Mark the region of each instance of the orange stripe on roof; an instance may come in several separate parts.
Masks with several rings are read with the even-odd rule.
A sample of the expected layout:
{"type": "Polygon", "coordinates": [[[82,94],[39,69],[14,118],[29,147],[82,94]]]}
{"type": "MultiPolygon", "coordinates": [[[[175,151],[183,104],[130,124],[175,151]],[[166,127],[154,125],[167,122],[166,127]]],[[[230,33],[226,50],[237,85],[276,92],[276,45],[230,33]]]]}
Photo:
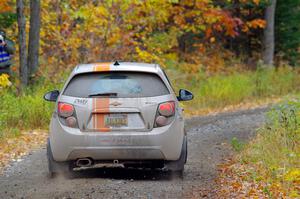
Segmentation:
{"type": "Polygon", "coordinates": [[[104,63],[98,63],[94,65],[93,70],[93,71],[97,72],[106,71],[110,71],[110,64],[111,66],[112,62],[106,62],[104,63]]]}

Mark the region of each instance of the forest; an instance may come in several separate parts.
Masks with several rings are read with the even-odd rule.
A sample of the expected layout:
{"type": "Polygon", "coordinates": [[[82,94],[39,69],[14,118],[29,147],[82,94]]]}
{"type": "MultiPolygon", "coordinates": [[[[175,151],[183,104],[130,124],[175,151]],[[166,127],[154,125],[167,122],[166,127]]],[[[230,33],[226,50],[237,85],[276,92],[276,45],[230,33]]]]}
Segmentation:
{"type": "Polygon", "coordinates": [[[226,185],[235,191],[235,186],[242,181],[262,185],[254,191],[242,196],[256,196],[257,192],[262,193],[269,197],[300,197],[300,142],[300,127],[298,123],[300,116],[299,92],[300,88],[300,0],[127,0],[8,0],[0,0],[0,29],[14,45],[16,51],[12,56],[9,75],[0,73],[0,144],[5,145],[9,139],[23,136],[22,132],[34,129],[47,129],[54,104],[46,104],[41,97],[48,91],[61,88],[69,74],[77,64],[107,61],[128,61],[156,63],[163,67],[171,80],[176,92],[183,87],[192,91],[195,96],[194,101],[182,104],[188,116],[200,115],[227,110],[255,107],[272,103],[278,104],[269,113],[270,121],[269,125],[259,130],[257,138],[249,144],[242,144],[235,140],[232,144],[239,154],[234,163],[243,164],[237,171],[246,172],[254,168],[256,177],[241,180],[234,172],[222,174],[226,185]],[[272,145],[282,146],[274,152],[275,156],[271,158],[272,145]]]}

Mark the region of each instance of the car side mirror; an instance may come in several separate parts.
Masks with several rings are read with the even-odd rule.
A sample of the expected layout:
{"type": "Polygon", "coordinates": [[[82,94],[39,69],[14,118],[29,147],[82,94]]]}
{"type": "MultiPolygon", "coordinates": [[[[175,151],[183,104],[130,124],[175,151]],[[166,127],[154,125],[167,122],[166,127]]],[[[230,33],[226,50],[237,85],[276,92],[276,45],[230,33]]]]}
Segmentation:
{"type": "Polygon", "coordinates": [[[178,98],[177,96],[178,101],[189,101],[193,99],[194,98],[193,94],[189,91],[184,89],[180,89],[179,94],[178,98]]]}
{"type": "Polygon", "coordinates": [[[45,94],[44,96],[44,100],[54,102],[56,102],[58,97],[60,93],[58,90],[55,90],[51,91],[45,94]]]}

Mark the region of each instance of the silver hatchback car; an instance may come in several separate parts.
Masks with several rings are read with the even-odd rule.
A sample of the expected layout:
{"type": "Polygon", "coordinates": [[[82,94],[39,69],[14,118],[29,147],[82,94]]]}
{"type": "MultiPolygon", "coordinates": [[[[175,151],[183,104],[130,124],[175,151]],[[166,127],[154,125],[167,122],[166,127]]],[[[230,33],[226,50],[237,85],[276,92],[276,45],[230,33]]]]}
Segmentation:
{"type": "Polygon", "coordinates": [[[71,171],[75,168],[87,168],[99,165],[116,165],[124,167],[153,168],[160,168],[178,172],[182,172],[187,159],[187,140],[184,125],[183,111],[178,101],[186,101],[194,99],[192,93],[182,88],[179,92],[179,96],[176,96],[164,71],[156,64],[133,63],[124,62],[98,63],[78,65],[73,71],[61,91],[55,90],[45,94],[44,100],[56,102],[55,110],[52,116],[50,127],[50,133],[47,145],[47,152],[49,171],[51,175],[61,171],[65,172],[71,171]]]}

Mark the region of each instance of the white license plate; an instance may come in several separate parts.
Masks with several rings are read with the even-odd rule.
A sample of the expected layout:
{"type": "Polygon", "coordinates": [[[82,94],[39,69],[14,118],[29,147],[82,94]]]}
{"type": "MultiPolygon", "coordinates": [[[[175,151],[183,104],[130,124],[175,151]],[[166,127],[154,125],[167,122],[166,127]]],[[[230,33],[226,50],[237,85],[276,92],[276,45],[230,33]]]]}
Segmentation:
{"type": "Polygon", "coordinates": [[[110,115],[105,115],[104,120],[105,126],[108,127],[124,127],[128,126],[128,116],[125,114],[108,114],[110,115]]]}

